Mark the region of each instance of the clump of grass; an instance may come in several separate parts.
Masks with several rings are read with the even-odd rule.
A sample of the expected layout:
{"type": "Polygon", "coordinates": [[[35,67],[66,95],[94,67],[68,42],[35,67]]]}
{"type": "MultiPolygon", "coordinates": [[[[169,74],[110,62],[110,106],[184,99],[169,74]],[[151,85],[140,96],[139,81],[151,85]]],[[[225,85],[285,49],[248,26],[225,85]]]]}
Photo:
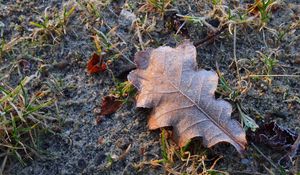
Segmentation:
{"type": "Polygon", "coordinates": [[[259,52],[259,58],[262,64],[258,64],[256,69],[258,69],[256,74],[249,75],[249,77],[253,78],[255,80],[259,80],[262,76],[262,80],[266,82],[270,85],[271,85],[273,77],[278,76],[294,76],[292,75],[273,75],[273,71],[275,67],[277,67],[279,62],[278,61],[276,57],[276,53],[275,52],[271,52],[271,53],[267,55],[261,52],[257,51],[258,54],[259,52]]]}
{"type": "Polygon", "coordinates": [[[158,159],[139,163],[133,166],[138,169],[142,168],[145,165],[150,165],[155,167],[159,166],[164,168],[168,174],[180,175],[187,174],[228,174],[228,173],[221,171],[213,169],[216,165],[216,163],[222,158],[220,157],[212,160],[208,160],[206,149],[202,147],[196,146],[190,141],[185,147],[179,148],[175,142],[170,139],[171,133],[164,129],[162,129],[161,136],[161,149],[162,159],[158,159]]]}
{"type": "Polygon", "coordinates": [[[136,31],[134,35],[137,36],[138,39],[140,44],[140,48],[143,50],[145,50],[145,48],[150,43],[149,39],[147,42],[142,41],[144,40],[143,38],[148,35],[151,39],[151,32],[153,32],[156,28],[156,22],[157,20],[155,16],[152,17],[152,19],[149,19],[147,14],[142,18],[138,18],[134,23],[134,28],[136,31]]]}
{"type": "Polygon", "coordinates": [[[211,17],[206,16],[204,17],[200,17],[185,15],[181,15],[177,14],[177,16],[182,17],[185,22],[187,22],[195,24],[199,24],[201,26],[206,25],[204,26],[208,27],[211,31],[216,32],[217,29],[207,22],[206,20],[207,20],[211,17]]]}
{"type": "Polygon", "coordinates": [[[11,41],[6,41],[2,38],[0,41],[0,60],[4,54],[5,53],[9,52],[9,51],[13,50],[14,46],[21,42],[25,40],[31,39],[31,37],[16,37],[10,40],[11,41]]]}
{"type": "Polygon", "coordinates": [[[238,89],[236,90],[230,86],[230,85],[220,71],[218,67],[217,68],[217,73],[219,77],[219,82],[217,90],[217,93],[222,95],[229,99],[230,101],[234,102],[237,108],[241,120],[241,124],[245,130],[250,129],[253,131],[254,131],[259,127],[254,120],[245,113],[240,101],[240,96],[243,92],[247,91],[246,89],[242,90],[243,89],[238,89]]]}
{"type": "Polygon", "coordinates": [[[110,40],[115,32],[116,28],[111,28],[111,27],[107,25],[105,26],[111,30],[107,33],[103,33],[102,31],[98,30],[95,28],[93,28],[93,32],[96,34],[93,37],[95,46],[97,50],[97,53],[101,55],[113,55],[109,57],[104,60],[107,60],[107,64],[111,64],[112,62],[117,60],[122,57],[123,58],[130,63],[134,65],[136,64],[128,58],[123,52],[124,51],[119,50],[117,46],[121,44],[121,43],[126,44],[122,37],[121,38],[118,34],[114,34],[116,35],[118,39],[122,40],[122,42],[118,42],[114,43],[110,40]]]}
{"type": "Polygon", "coordinates": [[[31,159],[31,155],[37,155],[37,147],[36,142],[38,131],[42,129],[47,129],[49,120],[54,120],[54,118],[49,117],[42,109],[46,108],[53,104],[54,100],[50,99],[50,100],[41,99],[43,98],[39,95],[43,93],[32,94],[26,89],[26,85],[36,77],[34,75],[29,77],[25,77],[20,83],[19,85],[14,88],[4,84],[0,84],[0,148],[1,152],[0,157],[3,161],[1,167],[0,174],[2,174],[8,159],[13,158],[17,158],[23,165],[26,159],[31,159]]]}
{"type": "Polygon", "coordinates": [[[233,34],[233,29],[235,26],[239,26],[243,27],[248,26],[256,26],[261,29],[265,26],[268,21],[270,17],[270,10],[273,5],[278,2],[274,1],[276,0],[260,1],[260,0],[256,3],[251,5],[250,9],[240,6],[236,8],[232,9],[224,4],[223,4],[222,0],[212,0],[213,9],[208,13],[204,16],[200,17],[191,16],[187,15],[177,15],[182,17],[185,22],[199,23],[202,27],[203,25],[209,28],[212,32],[216,32],[218,29],[214,27],[205,21],[213,19],[220,21],[219,30],[225,27],[229,30],[230,34],[233,34]]]}
{"type": "Polygon", "coordinates": [[[212,4],[214,5],[218,5],[222,4],[222,0],[212,0],[212,4]]]}
{"type": "Polygon", "coordinates": [[[270,11],[272,6],[276,3],[277,3],[276,0],[256,0],[256,1],[251,7],[249,10],[249,12],[255,12],[257,10],[259,13],[260,18],[262,25],[264,25],[269,21],[270,17],[270,11]]]}
{"type": "Polygon", "coordinates": [[[219,22],[220,20],[221,26],[228,26],[229,31],[232,35],[232,32],[233,26],[242,26],[240,27],[251,26],[258,27],[259,29],[260,30],[264,28],[267,24],[271,16],[271,9],[274,5],[278,3],[278,1],[276,0],[256,0],[255,3],[247,5],[246,7],[240,6],[233,9],[222,3],[222,0],[212,0],[213,9],[212,10],[207,16],[210,18],[218,19],[219,22]]]}
{"type": "Polygon", "coordinates": [[[149,12],[156,12],[160,14],[161,16],[165,16],[164,15],[167,9],[171,4],[172,0],[146,0],[145,4],[139,9],[139,11],[143,11],[145,10],[149,12]]]}
{"type": "Polygon", "coordinates": [[[271,75],[274,68],[275,67],[278,65],[278,61],[273,55],[273,54],[268,55],[262,54],[264,53],[259,52],[261,61],[264,63],[264,69],[265,67],[264,73],[267,75],[271,75]]]}
{"type": "Polygon", "coordinates": [[[66,30],[69,19],[76,9],[77,5],[74,5],[69,8],[68,9],[65,5],[63,8],[62,12],[59,14],[54,14],[51,18],[47,12],[48,8],[45,9],[43,18],[39,20],[41,21],[39,22],[29,22],[32,26],[36,27],[32,33],[32,37],[34,38],[39,35],[43,38],[48,38],[50,35],[53,40],[53,41],[57,42],[59,41],[58,39],[63,35],[67,33],[67,30],[66,30]]]}
{"type": "MultiPolygon", "coordinates": [[[[81,8],[85,9],[90,15],[96,18],[96,21],[100,19],[101,17],[101,13],[100,13],[101,11],[99,7],[98,7],[99,5],[102,9],[103,8],[109,4],[104,4],[100,1],[96,3],[97,2],[92,2],[84,0],[83,1],[79,1],[77,2],[81,8]]],[[[107,2],[105,3],[109,3],[111,2],[107,2]]]]}
{"type": "Polygon", "coordinates": [[[111,91],[111,95],[115,96],[117,98],[123,102],[123,103],[127,103],[131,101],[136,95],[136,91],[134,87],[129,81],[121,82],[120,82],[116,80],[115,82],[116,84],[115,88],[111,91]]]}
{"type": "Polygon", "coordinates": [[[217,90],[217,94],[218,93],[222,95],[229,98],[229,100],[234,102],[238,101],[239,97],[241,94],[241,92],[237,90],[235,90],[233,89],[225,78],[219,70],[220,69],[217,69],[217,73],[219,77],[219,82],[217,90]]]}

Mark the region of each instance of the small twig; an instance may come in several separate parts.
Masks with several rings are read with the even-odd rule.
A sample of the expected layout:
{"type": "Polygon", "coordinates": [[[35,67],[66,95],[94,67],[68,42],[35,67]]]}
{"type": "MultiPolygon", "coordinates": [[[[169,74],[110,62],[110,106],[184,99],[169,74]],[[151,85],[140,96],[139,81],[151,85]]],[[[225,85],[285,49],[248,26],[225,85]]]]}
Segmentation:
{"type": "Polygon", "coordinates": [[[177,35],[184,26],[186,23],[186,21],[184,21],[180,26],[176,32],[175,35],[177,35]]]}
{"type": "Polygon", "coordinates": [[[281,75],[248,75],[248,77],[293,77],[300,78],[300,75],[291,75],[283,74],[281,75]]]}
{"type": "Polygon", "coordinates": [[[128,163],[130,164],[127,164],[125,168],[123,170],[122,175],[128,174],[127,170],[129,166],[132,166],[132,163],[128,163]]]}
{"type": "Polygon", "coordinates": [[[237,174],[243,174],[256,175],[264,175],[266,174],[256,172],[248,171],[231,171],[228,173],[237,174]]]}
{"type": "Polygon", "coordinates": [[[136,31],[139,41],[139,42],[143,51],[144,49],[145,51],[144,44],[141,33],[139,27],[135,28],[138,30],[136,31]]]}
{"type": "Polygon", "coordinates": [[[264,30],[262,30],[263,37],[263,41],[266,47],[269,48],[268,44],[267,44],[264,30]]]}
{"type": "Polygon", "coordinates": [[[263,153],[255,144],[251,142],[251,144],[259,154],[260,154],[273,166],[276,170],[280,171],[278,168],[277,164],[276,166],[275,163],[273,161],[264,154],[263,153]]]}
{"type": "Polygon", "coordinates": [[[124,160],[128,154],[130,150],[132,145],[130,143],[129,145],[125,151],[119,156],[119,160],[124,160]]]}
{"type": "Polygon", "coordinates": [[[9,150],[6,151],[6,156],[4,158],[1,166],[0,175],[3,175],[3,172],[7,161],[9,150]]]}
{"type": "Polygon", "coordinates": [[[196,47],[198,48],[203,46],[208,42],[212,40],[218,36],[224,31],[226,27],[224,26],[222,27],[218,30],[212,35],[210,35],[199,41],[195,43],[195,47],[196,47]]]}
{"type": "Polygon", "coordinates": [[[212,166],[211,166],[209,170],[213,170],[219,160],[223,158],[223,156],[218,157],[215,161],[214,161],[212,166]]]}
{"type": "Polygon", "coordinates": [[[236,55],[236,25],[234,25],[234,43],[233,44],[234,50],[233,55],[234,53],[234,59],[237,73],[237,75],[240,83],[241,79],[239,71],[238,63],[236,55]]]}

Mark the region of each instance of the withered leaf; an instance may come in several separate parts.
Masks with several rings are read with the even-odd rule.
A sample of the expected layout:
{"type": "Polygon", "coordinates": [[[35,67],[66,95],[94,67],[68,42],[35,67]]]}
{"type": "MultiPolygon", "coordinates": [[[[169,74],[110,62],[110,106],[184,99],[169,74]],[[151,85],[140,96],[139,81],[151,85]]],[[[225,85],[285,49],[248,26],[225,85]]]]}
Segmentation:
{"type": "Polygon", "coordinates": [[[276,150],[283,151],[289,151],[294,143],[298,136],[296,133],[291,130],[287,128],[283,128],[283,127],[274,122],[270,122],[272,123],[267,123],[259,127],[255,132],[249,131],[248,135],[251,141],[262,144],[266,145],[271,148],[276,150]]]}
{"type": "Polygon", "coordinates": [[[109,115],[117,111],[122,105],[122,101],[118,100],[115,96],[110,96],[112,95],[103,97],[101,106],[101,110],[100,115],[109,115]]]}
{"type": "Polygon", "coordinates": [[[251,141],[256,143],[265,145],[272,150],[276,150],[277,154],[279,151],[284,154],[284,156],[277,162],[284,167],[290,167],[292,163],[292,159],[294,159],[298,151],[299,153],[300,151],[300,136],[289,128],[285,128],[281,126],[274,122],[270,122],[272,123],[268,123],[264,124],[258,128],[255,132],[251,131],[250,130],[247,134],[249,138],[251,141]]]}
{"type": "Polygon", "coordinates": [[[279,164],[286,168],[291,167],[293,163],[293,160],[297,158],[299,159],[300,151],[300,136],[299,134],[296,140],[293,145],[292,145],[290,150],[278,161],[279,164]]]}
{"type": "Polygon", "coordinates": [[[92,57],[89,60],[87,64],[87,70],[89,74],[93,74],[101,72],[104,72],[107,68],[105,63],[104,62],[103,58],[101,58],[98,54],[94,53],[93,53],[92,57]]]}
{"type": "Polygon", "coordinates": [[[212,71],[202,70],[197,70],[196,53],[196,48],[188,40],[176,48],[166,47],[160,47],[156,49],[138,52],[135,57],[135,61],[137,65],[137,69],[131,72],[128,76],[129,81],[140,91],[137,97],[137,107],[149,108],[153,108],[152,112],[150,115],[148,124],[150,129],[156,129],[162,127],[172,126],[175,139],[182,148],[189,140],[195,137],[202,137],[204,146],[210,147],[220,142],[227,142],[233,145],[240,153],[244,150],[247,143],[244,131],[241,126],[237,121],[230,118],[232,111],[232,106],[226,101],[219,99],[215,99],[214,95],[218,82],[218,77],[216,73],[212,71]]]}

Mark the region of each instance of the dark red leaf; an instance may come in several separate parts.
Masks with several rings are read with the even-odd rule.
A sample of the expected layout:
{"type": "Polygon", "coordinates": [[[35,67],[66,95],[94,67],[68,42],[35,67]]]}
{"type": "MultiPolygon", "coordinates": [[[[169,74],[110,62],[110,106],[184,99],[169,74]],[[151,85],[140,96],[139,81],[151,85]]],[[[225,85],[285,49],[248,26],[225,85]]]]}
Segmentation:
{"type": "Polygon", "coordinates": [[[250,131],[248,135],[252,141],[258,143],[266,145],[272,148],[273,149],[285,151],[289,151],[296,140],[298,136],[296,133],[291,130],[287,128],[284,128],[280,126],[274,122],[270,122],[272,123],[265,124],[257,129],[255,133],[250,131]]]}
{"type": "Polygon", "coordinates": [[[89,74],[93,74],[101,72],[104,72],[107,68],[105,62],[104,64],[104,60],[97,54],[95,52],[89,60],[87,64],[87,70],[89,74]]]}
{"type": "Polygon", "coordinates": [[[300,137],[298,134],[291,130],[278,125],[278,124],[274,122],[270,122],[272,123],[265,124],[259,127],[255,132],[249,131],[247,134],[249,138],[251,141],[256,143],[265,145],[272,150],[276,150],[276,152],[281,151],[283,155],[281,159],[278,162],[280,165],[286,168],[291,166],[292,165],[292,161],[300,150],[299,146],[300,144],[300,137]]]}
{"type": "Polygon", "coordinates": [[[109,115],[113,113],[119,109],[122,105],[122,101],[120,101],[114,96],[105,96],[102,100],[101,111],[100,115],[109,115]]]}

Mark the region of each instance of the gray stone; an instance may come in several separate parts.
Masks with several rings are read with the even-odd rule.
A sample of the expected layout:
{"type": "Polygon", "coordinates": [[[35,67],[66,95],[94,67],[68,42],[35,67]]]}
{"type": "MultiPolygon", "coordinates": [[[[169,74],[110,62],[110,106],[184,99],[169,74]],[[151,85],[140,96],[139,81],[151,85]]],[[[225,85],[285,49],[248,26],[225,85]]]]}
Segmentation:
{"type": "Polygon", "coordinates": [[[131,29],[133,23],[136,19],[136,15],[133,13],[123,9],[121,12],[118,20],[120,25],[121,26],[128,29],[131,29]]]}

